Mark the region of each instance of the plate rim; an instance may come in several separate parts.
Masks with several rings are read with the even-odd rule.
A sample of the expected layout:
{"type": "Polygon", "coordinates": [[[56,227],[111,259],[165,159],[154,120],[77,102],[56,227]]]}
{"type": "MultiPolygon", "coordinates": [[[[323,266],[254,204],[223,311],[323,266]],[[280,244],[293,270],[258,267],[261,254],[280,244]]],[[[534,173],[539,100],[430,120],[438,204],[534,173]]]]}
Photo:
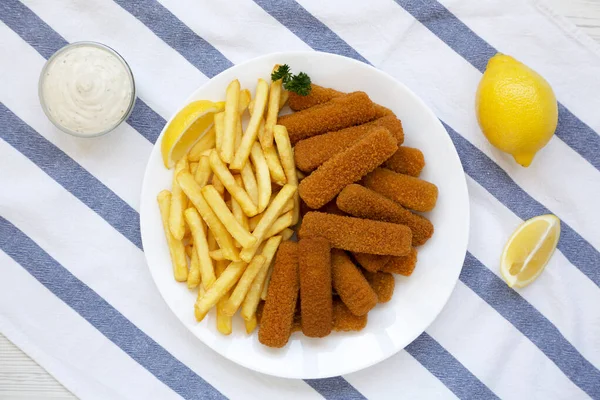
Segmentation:
{"type": "Polygon", "coordinates": [[[389,358],[405,348],[427,330],[438,317],[445,307],[455,289],[462,271],[468,250],[468,243],[470,232],[470,200],[465,172],[457,150],[447,130],[433,111],[423,100],[406,85],[386,72],[366,63],[341,55],[318,51],[308,50],[304,51],[286,51],[269,53],[243,61],[230,67],[209,79],[201,85],[193,90],[178,109],[172,114],[161,131],[154,144],[144,171],[143,180],[140,195],[140,230],[143,248],[145,248],[144,229],[146,218],[141,217],[147,202],[144,197],[146,186],[150,180],[149,173],[154,151],[160,147],[160,142],[167,127],[178,112],[195,98],[195,94],[209,85],[211,81],[227,73],[230,69],[240,67],[266,59],[276,57],[303,56],[310,57],[316,54],[322,56],[342,59],[361,68],[365,67],[402,87],[415,103],[425,110],[428,115],[434,120],[436,125],[445,132],[452,146],[452,152],[451,156],[459,164],[461,175],[460,183],[463,189],[465,205],[466,228],[460,242],[464,247],[464,254],[460,257],[461,265],[450,288],[439,307],[426,324],[422,331],[417,333],[403,346],[398,346],[388,353],[372,359],[358,367],[339,368],[335,373],[308,375],[286,374],[287,369],[283,368],[279,371],[274,371],[260,367],[260,364],[253,364],[230,358],[226,353],[219,348],[208,343],[196,334],[191,327],[187,325],[171,307],[161,288],[157,283],[146,252],[144,250],[144,257],[153,282],[168,308],[185,328],[200,342],[226,359],[243,367],[266,375],[289,379],[324,379],[360,371],[373,366],[389,358]]]}

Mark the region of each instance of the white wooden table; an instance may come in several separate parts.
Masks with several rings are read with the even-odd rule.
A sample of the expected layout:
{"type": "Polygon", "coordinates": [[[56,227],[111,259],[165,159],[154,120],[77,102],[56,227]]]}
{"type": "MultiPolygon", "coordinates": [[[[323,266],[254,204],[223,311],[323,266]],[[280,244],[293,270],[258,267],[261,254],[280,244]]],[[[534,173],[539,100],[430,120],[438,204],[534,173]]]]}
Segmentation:
{"type": "MultiPolygon", "coordinates": [[[[76,397],[67,390],[42,368],[4,337],[0,333],[0,399],[75,399],[76,397]]],[[[600,44],[600,0],[546,0],[559,14],[565,16],[600,44]]]]}

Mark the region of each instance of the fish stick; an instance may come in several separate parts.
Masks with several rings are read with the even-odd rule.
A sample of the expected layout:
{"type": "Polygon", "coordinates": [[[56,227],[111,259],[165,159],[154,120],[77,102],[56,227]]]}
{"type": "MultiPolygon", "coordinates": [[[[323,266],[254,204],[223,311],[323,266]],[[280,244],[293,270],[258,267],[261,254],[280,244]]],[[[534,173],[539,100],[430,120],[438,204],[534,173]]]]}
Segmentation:
{"type": "Polygon", "coordinates": [[[389,158],[383,165],[386,168],[398,173],[418,177],[425,166],[424,154],[418,149],[410,147],[403,147],[403,146],[398,149],[396,153],[389,158]]]}
{"type": "Polygon", "coordinates": [[[394,273],[399,274],[405,276],[410,276],[413,272],[415,268],[417,261],[417,251],[414,247],[409,254],[410,255],[399,257],[391,257],[388,263],[384,265],[381,269],[382,272],[394,273]]]}
{"type": "Polygon", "coordinates": [[[352,313],[358,316],[367,314],[378,302],[377,294],[373,290],[364,276],[344,251],[333,249],[331,256],[331,263],[333,282],[333,287],[339,295],[340,298],[352,313]]]}
{"type": "Polygon", "coordinates": [[[391,273],[381,272],[376,272],[374,273],[363,270],[363,274],[377,295],[379,303],[383,303],[388,302],[392,298],[395,286],[395,281],[394,277],[391,273]]]}
{"type": "Polygon", "coordinates": [[[329,101],[336,97],[344,95],[345,93],[330,88],[326,88],[312,83],[310,94],[303,96],[290,91],[288,104],[293,111],[300,111],[329,101]]]}
{"type": "Polygon", "coordinates": [[[354,92],[333,99],[328,102],[291,114],[280,117],[277,123],[283,125],[287,128],[292,145],[294,145],[300,140],[320,134],[328,132],[342,129],[347,127],[364,123],[374,119],[376,115],[376,109],[366,93],[362,92],[354,92]]]}
{"type": "MultiPolygon", "coordinates": [[[[394,116],[386,116],[365,124],[351,127],[336,131],[323,134],[299,141],[294,148],[294,154],[297,168],[305,172],[311,172],[333,156],[343,151],[370,132],[373,127],[385,127],[397,140],[397,144],[402,145],[404,138],[402,123],[394,116]]],[[[401,146],[395,154],[399,152],[402,148],[401,146]]]]}
{"type": "Polygon", "coordinates": [[[298,192],[300,196],[308,206],[314,209],[318,209],[330,201],[346,186],[359,180],[382,163],[394,153],[398,147],[395,139],[386,128],[372,128],[369,133],[342,152],[335,155],[324,163],[310,175],[301,181],[298,187],[298,192]]]}
{"type": "Polygon", "coordinates": [[[401,256],[408,255],[411,249],[412,234],[409,227],[402,225],[344,216],[315,212],[309,212],[304,217],[299,233],[299,239],[322,236],[329,241],[331,247],[356,252],[372,254],[401,256]]]}
{"type": "Polygon", "coordinates": [[[332,324],[332,272],[329,242],[325,238],[315,237],[301,239],[298,243],[298,251],[300,286],[301,321],[302,331],[308,337],[325,337],[331,332],[332,324]]]}
{"type": "Polygon", "coordinates": [[[409,209],[425,212],[430,211],[434,208],[437,201],[438,194],[438,190],[437,186],[431,183],[412,176],[397,173],[385,168],[378,168],[364,177],[362,184],[366,187],[392,200],[409,209]]]}
{"type": "MultiPolygon", "coordinates": [[[[326,88],[318,85],[312,84],[311,87],[311,91],[309,95],[305,96],[300,95],[293,92],[289,92],[289,106],[294,111],[300,111],[329,101],[337,97],[344,95],[345,93],[330,88],[326,88]]],[[[374,103],[376,110],[376,119],[388,115],[395,115],[390,109],[374,103]]]]}
{"type": "Polygon", "coordinates": [[[355,331],[360,331],[367,325],[367,314],[359,316],[353,314],[343,302],[339,298],[335,298],[333,302],[333,330],[342,332],[355,331]]]}
{"type": "Polygon", "coordinates": [[[362,253],[353,253],[355,260],[366,270],[372,272],[376,272],[381,270],[390,260],[393,256],[385,255],[377,255],[362,253]]]}
{"type": "Polygon", "coordinates": [[[277,253],[268,290],[267,298],[261,313],[261,318],[259,332],[259,341],[264,345],[271,347],[282,347],[288,342],[291,332],[299,289],[298,258],[298,246],[296,242],[286,241],[281,244],[277,253]]]}
{"type": "Polygon", "coordinates": [[[411,229],[413,235],[412,240],[412,246],[419,246],[423,244],[433,235],[434,229],[433,224],[426,218],[411,212],[392,200],[382,195],[355,183],[344,188],[337,197],[336,203],[341,210],[355,217],[406,225],[411,229]]]}

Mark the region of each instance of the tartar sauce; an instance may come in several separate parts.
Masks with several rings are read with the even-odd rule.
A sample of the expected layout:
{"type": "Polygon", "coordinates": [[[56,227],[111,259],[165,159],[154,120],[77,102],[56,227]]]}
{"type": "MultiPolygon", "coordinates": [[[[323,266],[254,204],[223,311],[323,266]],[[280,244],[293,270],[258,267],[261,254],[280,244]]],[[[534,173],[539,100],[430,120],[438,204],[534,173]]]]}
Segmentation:
{"type": "Polygon", "coordinates": [[[126,119],[133,105],[135,88],[132,74],[124,60],[112,50],[96,43],[84,42],[70,45],[62,49],[48,61],[40,78],[40,97],[44,110],[53,123],[67,132],[82,136],[95,136],[110,131],[126,119]]]}

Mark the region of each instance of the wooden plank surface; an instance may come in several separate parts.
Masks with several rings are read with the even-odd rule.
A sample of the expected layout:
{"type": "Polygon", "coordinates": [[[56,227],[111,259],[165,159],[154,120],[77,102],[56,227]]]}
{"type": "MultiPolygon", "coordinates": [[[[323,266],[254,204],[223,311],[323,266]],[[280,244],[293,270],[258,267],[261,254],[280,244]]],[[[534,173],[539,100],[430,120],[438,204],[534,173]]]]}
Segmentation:
{"type": "MultiPolygon", "coordinates": [[[[76,398],[50,375],[2,335],[0,333],[0,399],[72,399],[76,398]]],[[[564,16],[594,39],[600,43],[600,0],[546,0],[549,5],[560,15],[564,16]]]]}

